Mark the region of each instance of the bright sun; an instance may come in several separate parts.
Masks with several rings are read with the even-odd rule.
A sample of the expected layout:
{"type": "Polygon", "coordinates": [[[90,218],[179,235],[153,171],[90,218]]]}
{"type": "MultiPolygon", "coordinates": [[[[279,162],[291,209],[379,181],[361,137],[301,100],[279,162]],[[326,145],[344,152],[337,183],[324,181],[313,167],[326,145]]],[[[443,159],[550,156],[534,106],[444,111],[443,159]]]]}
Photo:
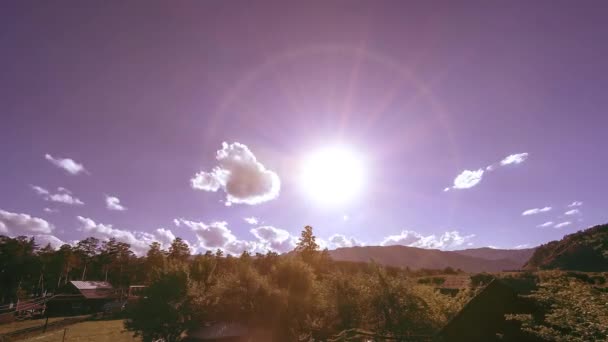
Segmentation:
{"type": "Polygon", "coordinates": [[[358,195],[363,185],[364,177],[364,171],[363,164],[360,158],[351,151],[342,147],[328,147],[314,153],[305,160],[302,166],[302,178],[301,183],[305,192],[306,192],[317,202],[324,205],[329,205],[342,204],[351,200],[358,195]]]}

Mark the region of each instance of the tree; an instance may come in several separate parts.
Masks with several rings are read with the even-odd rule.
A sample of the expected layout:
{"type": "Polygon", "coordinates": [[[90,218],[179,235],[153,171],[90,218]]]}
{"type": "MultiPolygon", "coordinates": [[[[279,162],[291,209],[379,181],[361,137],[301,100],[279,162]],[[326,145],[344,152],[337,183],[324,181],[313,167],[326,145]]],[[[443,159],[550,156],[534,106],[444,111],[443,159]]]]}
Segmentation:
{"type": "Polygon", "coordinates": [[[137,302],[128,313],[128,317],[125,323],[125,328],[134,332],[135,336],[140,336],[144,342],[152,342],[160,339],[167,342],[172,342],[179,341],[180,336],[186,327],[190,313],[187,300],[188,282],[188,277],[186,273],[180,270],[164,274],[147,288],[146,297],[137,302]]]}
{"type": "Polygon", "coordinates": [[[313,228],[307,225],[301,233],[301,236],[294,250],[299,253],[304,261],[308,262],[312,262],[314,257],[317,253],[319,249],[319,246],[316,242],[316,238],[313,233],[313,228]]]}
{"type": "Polygon", "coordinates": [[[94,237],[89,237],[85,239],[78,242],[76,246],[76,252],[81,258],[83,265],[82,275],[81,280],[85,280],[86,272],[88,267],[92,261],[94,256],[98,253],[99,249],[99,240],[94,237]]]}
{"type": "Polygon", "coordinates": [[[172,243],[169,249],[169,253],[168,257],[171,259],[181,261],[185,261],[189,258],[190,254],[190,249],[187,243],[181,238],[177,237],[172,243]]]}
{"type": "Polygon", "coordinates": [[[147,253],[146,259],[144,265],[148,281],[156,279],[162,272],[165,266],[165,262],[166,252],[161,248],[161,244],[157,242],[153,242],[150,246],[150,248],[147,253]]]}

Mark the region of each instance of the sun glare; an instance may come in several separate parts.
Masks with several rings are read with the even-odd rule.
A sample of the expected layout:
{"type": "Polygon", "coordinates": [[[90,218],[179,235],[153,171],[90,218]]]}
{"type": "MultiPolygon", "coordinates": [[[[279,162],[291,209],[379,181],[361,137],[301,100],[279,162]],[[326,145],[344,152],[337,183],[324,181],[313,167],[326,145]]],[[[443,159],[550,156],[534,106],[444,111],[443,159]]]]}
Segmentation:
{"type": "Polygon", "coordinates": [[[355,198],[360,192],[363,185],[364,177],[364,168],[361,159],[351,151],[342,147],[332,147],[320,150],[305,159],[302,166],[302,177],[301,184],[305,192],[310,195],[314,201],[323,205],[333,205],[345,203],[355,198]]]}

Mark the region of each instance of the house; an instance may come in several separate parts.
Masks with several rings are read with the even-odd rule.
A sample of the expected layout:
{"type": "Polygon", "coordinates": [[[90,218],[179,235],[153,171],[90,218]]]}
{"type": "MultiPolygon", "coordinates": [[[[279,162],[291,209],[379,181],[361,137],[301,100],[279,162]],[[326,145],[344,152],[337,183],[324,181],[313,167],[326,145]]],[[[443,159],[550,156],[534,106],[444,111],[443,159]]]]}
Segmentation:
{"type": "Polygon", "coordinates": [[[540,341],[539,340],[520,331],[518,322],[506,320],[505,314],[537,314],[536,309],[530,301],[518,295],[521,294],[507,283],[498,279],[494,279],[479,293],[468,302],[459,313],[448,322],[439,332],[435,340],[440,341],[540,341]]]}
{"type": "Polygon", "coordinates": [[[101,281],[70,281],[64,287],[60,288],[54,296],[47,302],[47,311],[50,316],[59,315],[81,314],[86,313],[98,312],[102,310],[103,306],[109,302],[117,300],[119,296],[117,292],[110,283],[101,281]]]}

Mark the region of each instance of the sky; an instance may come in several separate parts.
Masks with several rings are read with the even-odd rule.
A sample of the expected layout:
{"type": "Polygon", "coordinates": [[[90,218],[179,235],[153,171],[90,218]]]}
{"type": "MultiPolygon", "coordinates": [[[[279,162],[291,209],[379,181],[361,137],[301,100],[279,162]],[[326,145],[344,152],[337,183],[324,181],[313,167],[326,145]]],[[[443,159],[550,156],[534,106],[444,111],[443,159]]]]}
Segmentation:
{"type": "Polygon", "coordinates": [[[303,227],[310,224],[323,247],[398,244],[446,250],[483,247],[518,248],[535,246],[606,221],[608,149],[605,132],[608,125],[608,21],[608,5],[601,1],[521,1],[499,2],[475,1],[309,1],[305,2],[235,1],[53,1],[3,1],[0,10],[0,235],[35,235],[39,241],[57,246],[91,236],[128,242],[141,255],[153,240],[167,245],[176,235],[185,239],[196,253],[220,248],[230,253],[291,250],[303,227]],[[322,158],[323,151],[342,151],[322,158]]]}

